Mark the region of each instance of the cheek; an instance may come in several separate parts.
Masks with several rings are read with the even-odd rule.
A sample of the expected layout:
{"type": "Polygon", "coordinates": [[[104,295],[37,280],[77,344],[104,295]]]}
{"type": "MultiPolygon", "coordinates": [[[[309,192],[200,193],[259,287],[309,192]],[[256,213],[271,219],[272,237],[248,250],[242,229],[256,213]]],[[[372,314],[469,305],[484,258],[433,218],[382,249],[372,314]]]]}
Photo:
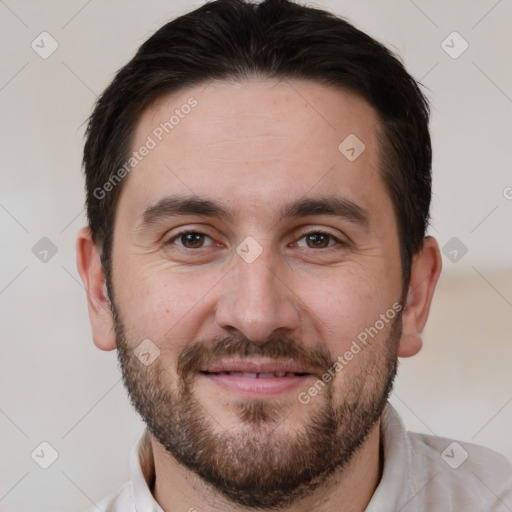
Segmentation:
{"type": "Polygon", "coordinates": [[[385,285],[378,280],[372,278],[372,273],[358,265],[339,269],[336,273],[321,279],[316,278],[313,286],[304,286],[301,296],[303,304],[309,309],[310,318],[314,325],[314,331],[321,334],[322,341],[329,346],[330,351],[334,356],[343,355],[362,332],[373,325],[391,306],[393,302],[391,293],[385,293],[385,285]]]}
{"type": "Polygon", "coordinates": [[[328,347],[335,362],[329,373],[333,378],[334,403],[346,401],[357,403],[361,400],[375,401],[375,394],[381,392],[388,377],[388,354],[395,349],[391,346],[397,341],[389,339],[397,312],[393,305],[400,307],[397,302],[383,300],[375,288],[374,283],[368,280],[361,279],[353,281],[346,280],[338,286],[336,299],[327,301],[328,306],[317,314],[323,314],[322,321],[330,328],[322,330],[324,341],[328,347]]]}
{"type": "Polygon", "coordinates": [[[196,337],[208,313],[208,295],[218,280],[218,276],[207,273],[194,272],[183,274],[174,273],[161,263],[138,265],[132,261],[132,265],[118,266],[118,275],[130,276],[116,290],[117,306],[130,333],[130,339],[149,339],[162,349],[179,353],[189,341],[196,337]]]}

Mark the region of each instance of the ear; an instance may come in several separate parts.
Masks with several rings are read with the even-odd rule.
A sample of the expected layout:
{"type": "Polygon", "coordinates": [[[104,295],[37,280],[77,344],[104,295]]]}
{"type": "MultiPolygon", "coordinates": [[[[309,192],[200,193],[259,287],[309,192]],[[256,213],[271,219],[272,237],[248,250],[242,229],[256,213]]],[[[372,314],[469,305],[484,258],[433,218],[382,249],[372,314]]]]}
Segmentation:
{"type": "Polygon", "coordinates": [[[84,228],[78,232],[77,241],[77,267],[87,293],[87,299],[90,321],[95,345],[102,350],[108,351],[116,348],[113,318],[110,306],[110,302],[107,291],[105,275],[100,259],[98,250],[92,239],[92,236],[89,228],[84,228]]]}
{"type": "Polygon", "coordinates": [[[409,357],[418,353],[422,346],[422,339],[421,334],[425,326],[429,313],[433,295],[442,267],[442,260],[438,244],[434,238],[429,236],[424,239],[422,249],[413,259],[409,289],[402,317],[402,333],[398,353],[399,357],[409,357]]]}

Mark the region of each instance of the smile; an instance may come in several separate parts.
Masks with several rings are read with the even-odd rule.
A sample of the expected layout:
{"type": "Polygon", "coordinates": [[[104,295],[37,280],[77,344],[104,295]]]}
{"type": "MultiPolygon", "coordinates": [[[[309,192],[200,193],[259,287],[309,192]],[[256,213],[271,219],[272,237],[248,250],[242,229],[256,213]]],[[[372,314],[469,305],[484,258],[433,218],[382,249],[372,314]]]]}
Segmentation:
{"type": "Polygon", "coordinates": [[[212,375],[230,375],[242,378],[253,379],[267,379],[289,377],[302,376],[309,375],[309,373],[303,372],[296,373],[292,372],[279,371],[267,373],[254,373],[238,371],[222,371],[220,372],[202,372],[203,374],[212,375]]]}
{"type": "Polygon", "coordinates": [[[230,360],[208,365],[199,372],[200,376],[229,392],[235,393],[246,398],[262,398],[262,396],[274,396],[297,389],[303,385],[306,380],[315,376],[308,368],[302,367],[293,362],[287,361],[265,360],[230,360]]]}

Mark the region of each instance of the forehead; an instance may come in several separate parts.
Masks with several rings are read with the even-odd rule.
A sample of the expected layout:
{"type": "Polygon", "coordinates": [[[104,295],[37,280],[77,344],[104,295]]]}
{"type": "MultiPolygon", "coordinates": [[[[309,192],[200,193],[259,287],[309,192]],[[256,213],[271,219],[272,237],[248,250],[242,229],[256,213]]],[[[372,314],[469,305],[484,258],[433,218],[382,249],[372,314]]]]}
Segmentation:
{"type": "Polygon", "coordinates": [[[139,153],[139,160],[127,178],[120,202],[134,215],[166,195],[184,194],[224,200],[236,210],[243,209],[248,213],[278,211],[283,204],[299,197],[340,193],[365,206],[388,208],[385,189],[379,172],[378,119],[372,107],[356,94],[312,81],[248,80],[240,83],[224,82],[211,82],[185,89],[162,98],[145,111],[137,124],[132,141],[132,150],[139,153]]]}

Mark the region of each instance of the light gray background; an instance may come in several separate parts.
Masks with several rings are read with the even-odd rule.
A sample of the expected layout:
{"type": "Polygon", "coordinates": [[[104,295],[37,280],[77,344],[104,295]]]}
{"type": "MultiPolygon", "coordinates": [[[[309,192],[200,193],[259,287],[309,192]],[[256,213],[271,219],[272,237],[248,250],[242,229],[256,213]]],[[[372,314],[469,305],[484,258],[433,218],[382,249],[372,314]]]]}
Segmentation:
{"type": "MultiPolygon", "coordinates": [[[[1,237],[0,296],[2,336],[0,366],[0,511],[75,511],[84,509],[128,480],[128,454],[143,426],[130,407],[120,380],[115,353],[100,352],[92,343],[84,293],[75,266],[75,234],[84,225],[81,162],[83,127],[94,101],[120,67],[130,59],[140,44],[165,22],[199,5],[198,1],[31,1],[0,0],[0,126],[2,181],[0,200],[1,237]],[[51,34],[60,46],[48,59],[42,59],[30,46],[43,30],[51,34]],[[43,440],[53,445],[59,458],[47,469],[40,468],[30,456],[43,440]],[[42,237],[50,238],[58,252],[44,264],[31,250],[42,237]]],[[[413,0],[379,1],[322,1],[309,4],[327,8],[344,16],[400,54],[410,72],[427,86],[433,112],[434,176],[433,225],[431,231],[443,247],[454,236],[467,247],[467,253],[455,263],[443,255],[445,269],[434,302],[431,320],[424,336],[424,350],[414,358],[402,361],[393,401],[410,429],[484,444],[512,457],[512,349],[511,338],[512,288],[511,57],[512,2],[508,0],[439,1],[413,0]],[[442,48],[443,41],[456,30],[470,46],[455,60],[442,48]]],[[[459,49],[462,40],[450,38],[444,43],[459,49]]]]}

